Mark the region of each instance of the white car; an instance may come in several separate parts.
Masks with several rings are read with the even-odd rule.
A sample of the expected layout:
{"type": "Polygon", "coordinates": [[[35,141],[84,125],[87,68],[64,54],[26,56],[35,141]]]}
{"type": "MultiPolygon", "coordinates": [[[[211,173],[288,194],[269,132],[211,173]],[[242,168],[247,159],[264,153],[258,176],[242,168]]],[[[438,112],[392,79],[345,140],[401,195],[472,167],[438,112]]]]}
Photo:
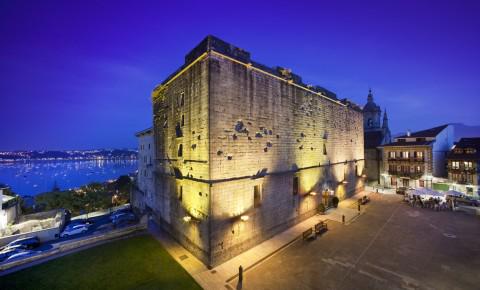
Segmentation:
{"type": "Polygon", "coordinates": [[[60,237],[66,237],[82,233],[85,233],[88,229],[88,225],[86,224],[76,224],[72,226],[67,226],[64,230],[60,235],[60,237]]]}
{"type": "Polygon", "coordinates": [[[37,251],[34,251],[26,250],[12,255],[5,259],[5,262],[10,262],[16,260],[22,259],[25,258],[30,257],[39,253],[41,252],[37,251]]]}

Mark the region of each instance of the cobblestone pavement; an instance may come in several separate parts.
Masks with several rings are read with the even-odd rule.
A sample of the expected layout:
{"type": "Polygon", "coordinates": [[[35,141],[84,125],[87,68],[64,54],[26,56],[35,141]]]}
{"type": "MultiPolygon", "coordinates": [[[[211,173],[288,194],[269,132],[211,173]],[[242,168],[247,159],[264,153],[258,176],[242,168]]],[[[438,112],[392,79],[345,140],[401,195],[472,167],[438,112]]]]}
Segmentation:
{"type": "Polygon", "coordinates": [[[370,194],[372,201],[367,205],[364,213],[348,225],[333,222],[329,223],[329,231],[321,237],[310,242],[298,240],[285,249],[245,272],[241,286],[236,279],[230,282],[231,289],[416,289],[480,289],[480,221],[478,217],[456,212],[435,212],[429,209],[413,208],[401,202],[401,197],[396,195],[370,194]]]}

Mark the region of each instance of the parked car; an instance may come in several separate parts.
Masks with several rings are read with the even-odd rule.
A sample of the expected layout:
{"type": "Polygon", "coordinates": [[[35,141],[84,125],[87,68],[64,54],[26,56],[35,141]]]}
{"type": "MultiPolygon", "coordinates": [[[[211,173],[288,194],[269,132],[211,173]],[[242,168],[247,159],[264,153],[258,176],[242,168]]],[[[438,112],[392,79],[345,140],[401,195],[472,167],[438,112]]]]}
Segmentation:
{"type": "Polygon", "coordinates": [[[64,231],[60,234],[60,237],[66,237],[78,234],[85,233],[88,229],[88,225],[86,224],[73,224],[75,225],[65,227],[64,231]]]}
{"type": "Polygon", "coordinates": [[[72,220],[68,223],[67,227],[70,226],[79,225],[83,224],[90,225],[94,223],[90,220],[86,219],[75,219],[77,220],[72,220]]]}
{"type": "Polygon", "coordinates": [[[3,250],[16,246],[20,246],[25,249],[32,249],[37,247],[40,245],[40,241],[38,237],[34,236],[30,237],[21,238],[17,239],[11,242],[1,249],[3,250]]]}
{"type": "Polygon", "coordinates": [[[26,258],[33,256],[41,252],[37,251],[25,250],[18,253],[12,255],[7,258],[6,258],[4,262],[9,262],[26,258]]]}
{"type": "Polygon", "coordinates": [[[117,225],[125,223],[132,222],[136,221],[136,216],[132,213],[124,213],[116,216],[112,221],[113,225],[117,225]]]}
{"type": "Polygon", "coordinates": [[[23,246],[21,245],[17,245],[10,247],[0,251],[0,261],[4,260],[12,255],[21,252],[25,250],[23,246]]]}
{"type": "Polygon", "coordinates": [[[127,214],[125,213],[129,213],[131,212],[129,208],[122,208],[124,209],[120,209],[115,211],[111,213],[109,218],[110,218],[111,222],[112,221],[117,217],[120,215],[127,214]]]}

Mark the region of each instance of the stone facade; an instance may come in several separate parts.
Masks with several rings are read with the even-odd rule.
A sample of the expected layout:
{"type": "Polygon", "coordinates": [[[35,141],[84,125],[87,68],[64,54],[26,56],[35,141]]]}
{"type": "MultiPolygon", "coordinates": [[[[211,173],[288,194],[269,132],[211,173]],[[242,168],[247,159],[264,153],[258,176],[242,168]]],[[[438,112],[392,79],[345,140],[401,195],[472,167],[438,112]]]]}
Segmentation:
{"type": "Polygon", "coordinates": [[[209,36],[186,56],[185,64],[153,91],[156,155],[156,194],[163,202],[159,216],[162,226],[187,248],[210,267],[225,261],[283,230],[317,213],[325,195],[333,194],[342,199],[364,188],[362,176],[364,165],[363,113],[359,107],[345,100],[339,101],[334,94],[320,87],[314,87],[303,84],[300,77],[283,68],[270,68],[251,61],[249,53],[213,37],[209,36]]]}

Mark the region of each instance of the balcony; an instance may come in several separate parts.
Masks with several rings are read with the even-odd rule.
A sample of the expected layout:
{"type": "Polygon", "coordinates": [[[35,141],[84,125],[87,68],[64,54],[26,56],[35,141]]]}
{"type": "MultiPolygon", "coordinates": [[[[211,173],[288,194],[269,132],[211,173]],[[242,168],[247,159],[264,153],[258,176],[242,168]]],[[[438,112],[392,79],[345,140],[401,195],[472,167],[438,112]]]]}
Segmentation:
{"type": "Polygon", "coordinates": [[[398,157],[394,158],[388,157],[388,161],[391,162],[418,162],[422,163],[426,161],[425,160],[424,158],[413,157],[409,158],[402,158],[398,157]]]}
{"type": "Polygon", "coordinates": [[[455,167],[455,168],[451,166],[447,166],[447,169],[449,173],[462,173],[477,174],[477,169],[475,168],[467,168],[461,167],[459,168],[455,167]]]}
{"type": "Polygon", "coordinates": [[[422,172],[410,172],[394,171],[390,171],[389,169],[388,173],[389,175],[393,175],[401,177],[406,177],[414,179],[418,179],[422,177],[425,174],[422,172]]]}

